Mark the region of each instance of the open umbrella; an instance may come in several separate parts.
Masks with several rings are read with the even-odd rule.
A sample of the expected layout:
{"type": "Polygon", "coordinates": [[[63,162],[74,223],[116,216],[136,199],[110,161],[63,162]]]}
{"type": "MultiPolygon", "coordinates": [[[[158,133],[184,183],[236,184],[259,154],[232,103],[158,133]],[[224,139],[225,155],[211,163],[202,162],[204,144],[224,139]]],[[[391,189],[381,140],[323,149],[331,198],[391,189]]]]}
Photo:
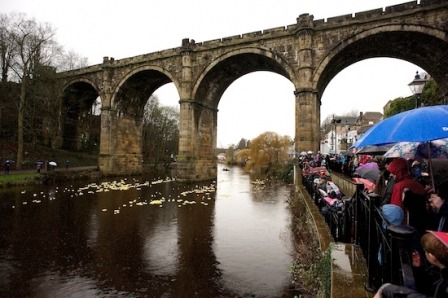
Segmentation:
{"type": "MultiPolygon", "coordinates": [[[[355,148],[361,148],[370,145],[381,145],[400,142],[426,142],[426,146],[431,146],[429,142],[434,140],[448,138],[448,105],[433,106],[423,107],[411,110],[394,115],[379,122],[366,131],[362,136],[352,147],[355,148]]],[[[429,155],[428,160],[431,176],[432,174],[431,167],[431,155],[429,155]]],[[[434,180],[432,175],[431,180],[434,188],[434,180]]]]}
{"type": "Polygon", "coordinates": [[[364,184],[364,188],[368,190],[369,192],[373,192],[375,189],[375,183],[374,183],[368,179],[364,178],[358,178],[354,177],[356,178],[352,178],[352,181],[356,183],[364,184]]]}
{"type": "Polygon", "coordinates": [[[397,143],[390,148],[386,153],[384,153],[383,157],[387,158],[402,157],[406,159],[415,159],[420,160],[424,158],[428,159],[431,158],[439,158],[448,159],[448,139],[437,139],[429,142],[429,147],[426,142],[401,142],[397,143]]]}
{"type": "Polygon", "coordinates": [[[381,172],[380,171],[378,168],[361,168],[361,169],[354,171],[360,176],[358,177],[363,178],[375,183],[379,176],[381,172]]]}
{"type": "Polygon", "coordinates": [[[355,151],[355,154],[359,154],[378,155],[382,155],[388,151],[393,145],[394,144],[387,144],[385,145],[369,145],[361,148],[355,151]]]}
{"type": "Polygon", "coordinates": [[[438,139],[448,138],[448,105],[433,106],[423,107],[400,113],[385,119],[379,122],[366,131],[356,143],[351,147],[356,148],[361,148],[370,145],[381,145],[400,142],[426,142],[438,139]]]}

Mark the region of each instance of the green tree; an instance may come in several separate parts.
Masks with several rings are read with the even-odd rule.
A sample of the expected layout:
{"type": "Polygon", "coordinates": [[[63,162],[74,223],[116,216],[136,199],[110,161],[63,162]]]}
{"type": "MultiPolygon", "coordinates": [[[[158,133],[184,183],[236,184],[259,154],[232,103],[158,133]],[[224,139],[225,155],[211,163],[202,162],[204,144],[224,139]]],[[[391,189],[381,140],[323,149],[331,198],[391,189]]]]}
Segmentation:
{"type": "Polygon", "coordinates": [[[385,112],[384,116],[386,118],[402,112],[405,111],[415,108],[415,100],[413,96],[409,97],[405,97],[407,98],[399,97],[395,99],[390,103],[389,107],[385,112]]]}
{"type": "MultiPolygon", "coordinates": [[[[430,78],[426,83],[422,92],[420,96],[420,101],[423,106],[430,106],[443,104],[443,98],[439,98],[437,94],[438,94],[438,88],[437,84],[434,79],[430,78]]],[[[410,110],[415,108],[416,104],[416,99],[414,95],[408,97],[402,98],[404,97],[399,97],[395,99],[390,103],[389,108],[385,112],[385,116],[386,118],[402,112],[410,110]]]]}

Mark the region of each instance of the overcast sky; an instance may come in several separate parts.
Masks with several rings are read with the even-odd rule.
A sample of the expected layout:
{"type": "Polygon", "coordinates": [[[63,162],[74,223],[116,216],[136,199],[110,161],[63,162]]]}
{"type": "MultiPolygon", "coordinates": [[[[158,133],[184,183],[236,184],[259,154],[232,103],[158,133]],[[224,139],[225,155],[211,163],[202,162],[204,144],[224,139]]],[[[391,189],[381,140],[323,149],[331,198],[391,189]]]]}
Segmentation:
{"type": "MultiPolygon", "coordinates": [[[[181,39],[188,38],[200,42],[293,24],[301,13],[313,14],[315,20],[328,18],[408,2],[404,0],[377,0],[373,1],[357,0],[230,0],[223,1],[203,0],[129,0],[125,1],[103,0],[0,0],[0,13],[21,12],[41,23],[50,22],[57,31],[57,40],[67,51],[71,50],[88,59],[91,65],[101,63],[104,56],[120,59],[182,46],[181,39]]],[[[226,147],[231,144],[237,144],[241,138],[253,139],[267,130],[294,137],[294,88],[291,82],[279,75],[266,72],[258,72],[244,76],[233,83],[225,92],[218,107],[218,147],[226,147]]],[[[382,111],[383,106],[390,100],[400,96],[412,95],[407,84],[412,81],[416,71],[423,71],[418,67],[405,61],[386,58],[376,58],[362,61],[346,68],[333,79],[323,93],[321,110],[322,120],[331,114],[342,115],[352,112],[382,111]]],[[[177,105],[178,96],[173,84],[167,84],[155,92],[164,105],[177,105]]]]}

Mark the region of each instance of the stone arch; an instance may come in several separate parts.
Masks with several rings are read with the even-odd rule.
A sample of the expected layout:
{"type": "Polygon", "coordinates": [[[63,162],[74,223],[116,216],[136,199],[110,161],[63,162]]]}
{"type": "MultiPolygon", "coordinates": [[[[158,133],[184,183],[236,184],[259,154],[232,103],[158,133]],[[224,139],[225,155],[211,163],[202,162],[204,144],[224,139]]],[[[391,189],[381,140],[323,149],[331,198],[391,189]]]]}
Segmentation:
{"type": "Polygon", "coordinates": [[[65,85],[61,88],[62,92],[60,93],[63,93],[69,86],[79,82],[83,82],[87,84],[91,85],[91,87],[95,89],[99,94],[100,92],[100,91],[98,87],[92,80],[85,78],[80,78],[68,82],[64,84],[65,85]]]}
{"type": "Polygon", "coordinates": [[[446,95],[448,85],[446,74],[448,70],[448,40],[445,32],[427,26],[407,24],[395,24],[393,25],[386,25],[365,30],[352,35],[341,41],[330,50],[317,66],[313,76],[313,83],[320,99],[328,83],[341,71],[350,65],[363,60],[373,58],[394,58],[408,61],[426,70],[437,82],[442,93],[441,96],[446,95]]]}
{"type": "Polygon", "coordinates": [[[216,109],[222,95],[231,83],[243,76],[252,72],[261,71],[269,71],[274,72],[283,76],[294,83],[297,82],[296,73],[284,58],[267,49],[250,47],[248,47],[228,52],[220,56],[213,60],[197,79],[192,91],[192,98],[196,101],[210,108],[216,109]]]}
{"type": "MultiPolygon", "coordinates": [[[[117,108],[123,98],[119,98],[127,91],[123,90],[129,82],[132,85],[145,82],[147,84],[141,88],[139,96],[145,96],[146,100],[159,88],[166,84],[171,82],[175,85],[177,90],[180,90],[180,84],[177,78],[168,71],[160,67],[156,66],[144,66],[133,69],[126,74],[120,81],[117,85],[113,93],[113,97],[111,99],[111,107],[117,108]],[[132,82],[133,78],[136,79],[132,82]]],[[[145,101],[144,98],[140,98],[140,100],[145,101]]],[[[143,103],[135,103],[140,105],[143,103]]],[[[130,86],[131,88],[135,86],[130,86]]]]}
{"type": "Polygon", "coordinates": [[[101,146],[99,162],[100,170],[109,171],[114,168],[115,173],[141,173],[142,169],[142,140],[143,114],[145,105],[151,95],[160,87],[168,83],[173,82],[178,90],[179,83],[177,79],[167,71],[159,67],[153,66],[144,66],[132,70],[123,76],[115,88],[110,91],[111,96],[109,100],[110,104],[105,107],[103,105],[102,116],[101,146]]]}
{"type": "Polygon", "coordinates": [[[188,169],[186,171],[195,172],[197,176],[189,178],[195,180],[204,177],[216,177],[216,163],[215,150],[217,138],[217,122],[218,104],[223,94],[232,82],[249,73],[259,71],[270,71],[281,75],[294,83],[296,76],[292,68],[283,58],[268,50],[254,47],[249,47],[228,52],[214,59],[197,78],[192,88],[190,101],[181,101],[181,137],[179,155],[184,154],[185,162],[182,166],[188,169]]]}
{"type": "Polygon", "coordinates": [[[86,151],[98,150],[100,138],[100,116],[96,117],[90,113],[93,104],[100,95],[99,91],[95,83],[85,78],[81,78],[69,82],[63,86],[60,97],[61,107],[59,131],[60,139],[59,146],[63,149],[86,151]]]}

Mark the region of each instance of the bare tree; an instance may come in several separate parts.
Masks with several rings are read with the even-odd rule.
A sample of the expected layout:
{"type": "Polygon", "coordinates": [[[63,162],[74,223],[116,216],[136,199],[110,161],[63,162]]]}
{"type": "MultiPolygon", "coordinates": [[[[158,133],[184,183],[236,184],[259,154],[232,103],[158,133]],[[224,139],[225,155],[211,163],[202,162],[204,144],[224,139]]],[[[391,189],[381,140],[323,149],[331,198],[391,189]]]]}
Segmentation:
{"type": "Polygon", "coordinates": [[[82,68],[88,66],[88,59],[85,57],[83,57],[71,50],[67,52],[64,52],[57,62],[57,67],[58,71],[67,71],[82,68]]]}
{"type": "Polygon", "coordinates": [[[11,19],[5,14],[0,14],[0,50],[1,72],[1,82],[5,84],[8,80],[8,76],[10,69],[14,52],[14,45],[12,37],[10,33],[10,25],[11,19]]]}
{"type": "Polygon", "coordinates": [[[179,119],[179,111],[175,107],[161,106],[157,97],[152,95],[145,106],[144,111],[143,142],[143,147],[144,159],[154,164],[155,167],[163,162],[164,167],[167,168],[178,151],[178,145],[179,131],[178,127],[179,119]]]}
{"type": "Polygon", "coordinates": [[[12,59],[11,68],[21,84],[20,97],[18,103],[18,114],[17,121],[18,125],[17,138],[18,147],[17,148],[17,156],[16,165],[19,170],[23,160],[25,108],[27,99],[27,89],[30,82],[34,77],[38,68],[44,66],[51,66],[51,59],[61,50],[54,41],[55,31],[49,23],[41,24],[37,23],[34,19],[27,18],[25,14],[11,14],[11,25],[10,30],[15,51],[12,59]]]}

